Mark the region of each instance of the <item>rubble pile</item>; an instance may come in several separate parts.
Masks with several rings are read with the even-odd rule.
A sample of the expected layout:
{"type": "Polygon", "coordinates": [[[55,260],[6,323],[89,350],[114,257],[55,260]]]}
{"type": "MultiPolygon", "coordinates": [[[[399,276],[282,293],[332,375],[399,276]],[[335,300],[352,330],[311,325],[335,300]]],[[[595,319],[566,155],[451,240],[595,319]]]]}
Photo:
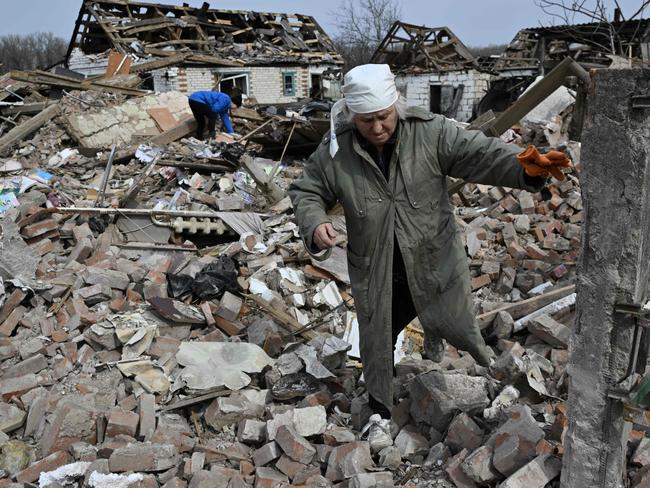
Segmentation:
{"type": "MultiPolygon", "coordinates": [[[[466,244],[479,323],[496,355],[491,368],[480,368],[469,355],[448,345],[441,363],[423,360],[420,354],[422,334],[416,319],[407,329],[396,353],[394,429],[381,440],[365,428],[370,416],[358,355],[358,333],[346,265],[344,216],[332,215],[340,239],[329,260],[317,263],[305,252],[284,190],[302,170],[302,161],[264,159],[249,146],[223,134],[206,144],[189,136],[190,130],[156,145],[165,130],[150,131],[136,150],[119,148],[121,160],[109,158],[110,140],[92,153],[71,134],[66,120],[119,110],[132,102],[119,95],[77,90],[61,100],[64,112],[12,145],[0,160],[2,191],[0,253],[2,296],[0,311],[0,454],[1,486],[87,486],[200,487],[343,486],[543,487],[559,477],[566,426],[566,384],[567,344],[575,301],[574,284],[583,209],[578,178],[579,152],[570,145],[575,165],[562,183],[554,180],[541,194],[469,184],[451,198],[458,207],[457,220],[466,244]]],[[[639,413],[630,440],[632,486],[643,486],[649,447],[642,433],[648,421],[639,413]]],[[[245,139],[253,130],[235,119],[237,130],[245,139]]]]}

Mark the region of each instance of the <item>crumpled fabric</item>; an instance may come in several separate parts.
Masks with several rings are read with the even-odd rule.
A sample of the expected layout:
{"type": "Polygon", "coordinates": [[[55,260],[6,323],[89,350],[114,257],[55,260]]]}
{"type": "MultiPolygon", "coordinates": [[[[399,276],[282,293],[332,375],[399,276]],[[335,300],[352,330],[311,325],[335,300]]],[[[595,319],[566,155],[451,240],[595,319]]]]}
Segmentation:
{"type": "Polygon", "coordinates": [[[330,156],[334,157],[339,148],[335,128],[336,120],[346,109],[356,114],[365,114],[383,110],[393,105],[399,97],[392,72],[387,64],[364,64],[356,67],[346,73],[342,90],[345,97],[335,103],[330,113],[330,156]]]}

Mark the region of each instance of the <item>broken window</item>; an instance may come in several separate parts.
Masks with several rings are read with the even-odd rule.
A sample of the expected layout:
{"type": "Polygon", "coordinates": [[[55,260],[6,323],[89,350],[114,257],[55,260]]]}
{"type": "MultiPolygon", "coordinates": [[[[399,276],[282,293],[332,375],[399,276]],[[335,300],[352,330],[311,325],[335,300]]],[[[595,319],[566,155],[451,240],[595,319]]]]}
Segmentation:
{"type": "Polygon", "coordinates": [[[447,85],[430,85],[430,112],[441,114],[452,118],[456,117],[456,113],[460,104],[464,88],[462,84],[457,86],[447,85]]]}
{"type": "Polygon", "coordinates": [[[244,73],[242,74],[232,74],[219,80],[218,85],[218,90],[227,94],[231,97],[232,102],[239,107],[248,96],[249,92],[249,79],[248,74],[244,73]]]}
{"type": "Polygon", "coordinates": [[[311,76],[310,94],[310,98],[318,98],[322,97],[322,92],[323,88],[322,83],[322,75],[320,74],[312,73],[311,76]]]}
{"type": "Polygon", "coordinates": [[[282,72],[283,88],[283,96],[296,96],[296,72],[282,72]]]}

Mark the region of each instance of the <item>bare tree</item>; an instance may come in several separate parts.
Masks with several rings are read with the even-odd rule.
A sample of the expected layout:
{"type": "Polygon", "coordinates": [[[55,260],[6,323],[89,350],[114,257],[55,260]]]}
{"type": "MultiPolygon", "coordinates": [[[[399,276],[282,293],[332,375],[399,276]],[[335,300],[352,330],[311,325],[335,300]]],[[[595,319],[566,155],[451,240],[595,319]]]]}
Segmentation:
{"type": "Polygon", "coordinates": [[[0,74],[4,73],[13,69],[29,70],[48,67],[63,60],[67,49],[67,43],[61,38],[55,36],[51,33],[33,33],[25,35],[10,35],[0,36],[0,74]]]}
{"type": "Polygon", "coordinates": [[[333,39],[339,51],[346,61],[346,70],[369,61],[374,51],[381,42],[394,22],[401,17],[401,9],[396,0],[343,0],[340,5],[338,11],[330,14],[338,27],[338,32],[333,39]]]}
{"type": "Polygon", "coordinates": [[[603,29],[607,29],[609,40],[608,45],[600,45],[613,54],[625,55],[624,48],[619,35],[628,22],[642,17],[646,10],[650,5],[650,0],[638,0],[632,8],[629,1],[626,6],[628,10],[624,11],[619,0],[613,0],[612,8],[608,8],[606,0],[535,0],[535,4],[544,12],[561,23],[568,26],[578,23],[584,22],[601,24],[603,29]],[[631,14],[625,17],[627,11],[631,14]]]}

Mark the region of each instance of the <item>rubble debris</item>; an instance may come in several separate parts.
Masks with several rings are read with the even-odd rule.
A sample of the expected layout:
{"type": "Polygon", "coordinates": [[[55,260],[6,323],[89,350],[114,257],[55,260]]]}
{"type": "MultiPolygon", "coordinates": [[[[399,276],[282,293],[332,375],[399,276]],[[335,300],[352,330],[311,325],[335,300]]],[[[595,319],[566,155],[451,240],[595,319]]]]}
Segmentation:
{"type": "MultiPolygon", "coordinates": [[[[327,261],[314,261],[305,250],[284,193],[304,168],[298,146],[321,141],[322,134],[307,131],[310,120],[241,108],[232,117],[244,145],[223,134],[207,142],[191,138],[192,124],[183,120],[182,94],[141,95],[123,78],[112,91],[68,87],[58,103],[60,114],[13,144],[0,159],[0,183],[11,197],[2,212],[0,251],[0,467],[13,482],[36,483],[41,474],[62,473],[58,483],[67,483],[64,473],[89,464],[73,481],[80,486],[271,486],[275,483],[312,486],[511,486],[549,482],[556,478],[567,430],[566,334],[574,319],[576,268],[583,216],[578,157],[563,182],[552,180],[545,194],[467,184],[451,197],[467,251],[479,323],[497,359],[490,368],[480,368],[466,353],[446,344],[441,362],[422,360],[422,334],[416,320],[403,334],[397,356],[393,444],[376,452],[359,434],[370,415],[354,337],[354,304],[347,267],[345,223],[343,215],[330,215],[340,238],[327,261]],[[117,142],[112,167],[106,167],[113,143],[117,142]],[[157,117],[168,110],[178,123],[157,117]],[[254,164],[254,179],[244,161],[254,164]]],[[[131,66],[130,73],[206,58],[227,60],[244,55],[223,37],[247,40],[265,27],[239,28],[238,13],[218,25],[197,20],[200,9],[173,8],[175,19],[147,4],[151,17],[146,21],[131,2],[84,2],[84,8],[100,8],[80,23],[112,34],[125,53],[133,48],[123,40],[142,35],[144,51],[131,66]],[[181,30],[224,30],[203,54],[183,36],[169,51],[153,46],[155,33],[172,25],[181,30]]],[[[42,98],[56,84],[21,82],[2,77],[30,108],[14,121],[24,123],[48,108],[42,98]]],[[[631,479],[641,479],[647,445],[638,436],[630,441],[631,479]]],[[[278,51],[286,51],[296,37],[285,33],[295,27],[265,17],[257,20],[276,32],[278,51]]],[[[519,144],[535,138],[569,143],[564,129],[549,135],[541,129],[509,135],[519,144]]],[[[274,37],[267,31],[250,51],[271,49],[274,37]]],[[[302,47],[290,56],[305,57],[313,50],[302,47]]],[[[1,90],[2,100],[18,103],[16,97],[1,90]]],[[[208,18],[225,20],[208,9],[208,18]]]]}

